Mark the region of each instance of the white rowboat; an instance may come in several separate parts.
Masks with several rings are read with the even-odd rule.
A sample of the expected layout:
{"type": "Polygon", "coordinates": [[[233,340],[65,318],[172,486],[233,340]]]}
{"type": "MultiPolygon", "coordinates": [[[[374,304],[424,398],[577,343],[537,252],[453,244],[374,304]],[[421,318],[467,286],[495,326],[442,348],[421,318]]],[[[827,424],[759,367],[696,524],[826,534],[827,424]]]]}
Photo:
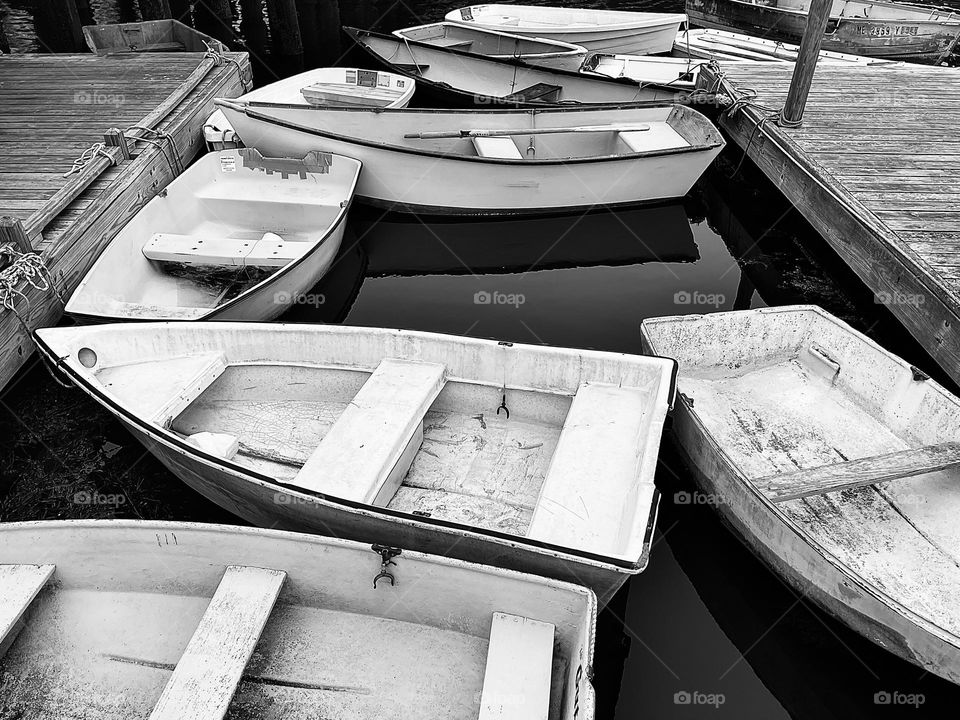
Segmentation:
{"type": "Polygon", "coordinates": [[[440,22],[397,30],[392,33],[399,38],[499,59],[516,59],[534,65],[575,72],[579,69],[587,53],[585,48],[573,44],[540,38],[534,38],[452,22],[440,22]]]}
{"type": "MultiPolygon", "coordinates": [[[[313,69],[258,88],[237,98],[246,101],[275,102],[301,105],[377,107],[404,108],[410,103],[417,85],[413,79],[387,72],[350,68],[333,67],[313,69]]],[[[204,137],[209,150],[233,149],[243,144],[220,110],[215,110],[204,124],[204,137]]]]}
{"type": "Polygon", "coordinates": [[[656,57],[625,55],[610,55],[598,53],[590,56],[581,70],[586,73],[594,73],[613,78],[628,78],[644,85],[653,84],[668,88],[689,91],[696,89],[700,67],[710,61],[703,60],[668,57],[656,57]]]}
{"type": "Polygon", "coordinates": [[[248,717],[263,720],[353,720],[359,717],[422,718],[426,706],[434,719],[504,718],[593,719],[594,695],[589,678],[594,643],[596,600],[588,590],[573,585],[389,547],[385,556],[367,544],[269,530],[168,522],[122,521],[61,521],[6,524],[0,528],[0,689],[1,717],[194,720],[248,717]]]}
{"type": "Polygon", "coordinates": [[[143,323],[38,330],[40,346],[83,389],[117,417],[175,474],[202,495],[253,524],[392,544],[581,582],[596,590],[604,601],[646,564],[658,500],[653,481],[663,421],[672,398],[675,363],[664,359],[513,344],[428,333],[352,327],[221,323],[143,323]]]}
{"type": "Polygon", "coordinates": [[[496,215],[576,212],[587,208],[637,204],[684,196],[724,146],[722,136],[706,118],[690,108],[678,106],[613,109],[547,109],[535,111],[445,111],[413,109],[376,111],[307,108],[216,100],[246,142],[272,154],[296,154],[311,148],[358,158],[365,166],[356,192],[366,202],[396,210],[443,214],[481,214],[496,215]],[[471,137],[462,131],[527,130],[513,137],[471,137]],[[424,140],[405,135],[440,131],[456,137],[424,140]],[[606,125],[608,132],[578,132],[576,128],[606,125]],[[542,129],[570,128],[570,132],[541,133],[542,129]],[[650,126],[646,131],[630,131],[638,125],[650,126]]]}
{"type": "MultiPolygon", "coordinates": [[[[782,63],[795,62],[799,51],[799,45],[715,29],[694,29],[678,32],[673,48],[674,54],[684,58],[688,57],[709,60],[720,60],[725,63],[734,62],[757,61],[782,63]]],[[[820,50],[818,64],[893,65],[902,64],[897,61],[826,50],[820,50]]]]}
{"type": "Polygon", "coordinates": [[[678,90],[643,86],[628,79],[615,80],[607,77],[529,65],[517,59],[499,59],[367,31],[345,28],[345,32],[377,62],[416,81],[421,95],[431,99],[441,107],[545,107],[563,105],[613,105],[646,104],[676,100],[678,90]]]}
{"type": "Polygon", "coordinates": [[[469,6],[447,12],[447,21],[470,24],[487,29],[556,40],[584,46],[588,51],[630,54],[647,54],[669,52],[678,29],[687,19],[683,13],[652,13],[535,6],[491,4],[469,6]]]}
{"type": "Polygon", "coordinates": [[[77,318],[91,320],[197,320],[201,319],[268,320],[277,317],[326,273],[340,248],[349,210],[362,165],[352,158],[314,152],[301,154],[302,160],[264,157],[252,147],[206,154],[147,203],[120,231],[97,260],[66,305],[66,312],[77,318]]]}
{"type": "Polygon", "coordinates": [[[960,683],[960,492],[960,400],[914,367],[817,307],[795,306],[737,312],[645,320],[641,328],[645,351],[675,357],[681,365],[673,432],[704,493],[752,549],[799,592],[880,646],[954,683],[960,683]]]}

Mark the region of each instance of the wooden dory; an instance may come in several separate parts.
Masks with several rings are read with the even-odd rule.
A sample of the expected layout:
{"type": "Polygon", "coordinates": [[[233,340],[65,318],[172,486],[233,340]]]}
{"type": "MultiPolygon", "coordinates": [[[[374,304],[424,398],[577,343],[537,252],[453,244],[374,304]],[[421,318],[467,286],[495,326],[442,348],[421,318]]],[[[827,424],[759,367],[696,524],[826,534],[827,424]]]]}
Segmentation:
{"type": "Polygon", "coordinates": [[[498,59],[368,31],[343,28],[357,45],[368,52],[375,60],[395,73],[404,75],[417,83],[421,95],[444,107],[545,107],[561,105],[637,105],[676,100],[677,90],[643,86],[629,79],[616,79],[529,65],[517,60],[498,59]]]}
{"type": "Polygon", "coordinates": [[[586,588],[403,550],[383,569],[391,574],[373,583],[385,558],[367,544],[275,531],[198,524],[134,521],[58,521],[5,524],[0,529],[0,636],[0,716],[12,718],[95,718],[99,720],[219,720],[224,717],[266,720],[351,720],[377,717],[419,720],[428,706],[431,719],[462,720],[481,718],[544,718],[564,720],[593,717],[594,695],[590,682],[597,602],[586,588]]]}
{"type": "Polygon", "coordinates": [[[794,306],[749,311],[645,320],[641,328],[645,350],[677,358],[681,368],[672,432],[700,484],[722,515],[763,559],[801,593],[884,648],[954,683],[960,682],[960,525],[960,493],[955,491],[960,477],[960,401],[926,375],[819,308],[794,306]]]}
{"type": "Polygon", "coordinates": [[[164,188],[125,225],[99,257],[66,305],[66,312],[82,320],[193,320],[204,319],[267,320],[278,316],[327,272],[340,247],[348,213],[362,164],[355,159],[322,153],[304,153],[301,160],[264,157],[252,147],[207,154],[164,188]]]}
{"type": "Polygon", "coordinates": [[[211,36],[194,29],[177,20],[165,19],[127,23],[88,25],[82,27],[83,36],[89,49],[99,55],[119,53],[156,52],[205,52],[212,50],[221,53],[228,52],[230,48],[211,36]]]}
{"type": "Polygon", "coordinates": [[[589,50],[612,53],[645,54],[668,52],[679,26],[687,21],[684,14],[650,13],[539,6],[490,4],[469,6],[447,12],[447,21],[465,23],[488,29],[563,41],[583,46],[589,50]]]}
{"type": "MultiPolygon", "coordinates": [[[[834,0],[830,17],[822,43],[823,49],[887,59],[939,63],[950,57],[960,35],[960,13],[935,7],[896,2],[845,0],[834,0]]],[[[692,23],[704,27],[739,32],[792,43],[799,43],[805,30],[811,0],[686,0],[686,9],[692,23]]]]}
{"type": "Polygon", "coordinates": [[[495,31],[453,22],[440,22],[397,30],[392,33],[399,38],[499,59],[516,59],[533,65],[566,70],[574,72],[578,71],[587,53],[586,48],[568,43],[495,31]]]}
{"type": "Polygon", "coordinates": [[[335,326],[167,323],[47,329],[38,332],[43,348],[85,391],[117,416],[168,468],[201,494],[254,524],[386,543],[578,581],[595,589],[605,602],[630,575],[645,567],[658,501],[653,479],[663,421],[672,398],[675,363],[666,359],[512,344],[427,333],[335,326]]]}
{"type": "MultiPolygon", "coordinates": [[[[309,106],[404,108],[408,105],[414,93],[416,84],[414,80],[391,73],[353,68],[318,68],[277,81],[240,96],[238,100],[282,103],[309,106]]],[[[219,150],[239,147],[242,143],[222,112],[218,109],[209,117],[204,126],[204,136],[209,150],[219,150]]]]}
{"type": "MultiPolygon", "coordinates": [[[[795,62],[798,56],[799,45],[715,29],[694,29],[678,32],[673,49],[674,56],[685,58],[698,58],[708,60],[720,60],[724,63],[754,61],[785,63],[795,62]]],[[[841,64],[874,65],[894,64],[896,61],[825,50],[820,50],[818,64],[841,64]]]]}
{"type": "Polygon", "coordinates": [[[584,109],[525,111],[486,110],[443,111],[414,109],[377,111],[306,108],[220,99],[216,100],[246,142],[270,154],[297,154],[309,148],[344,154],[361,160],[366,168],[359,181],[357,194],[367,202],[396,210],[440,214],[478,214],[499,215],[567,212],[663,200],[684,196],[724,146],[722,137],[708,119],[688,107],[675,106],[599,110],[584,109]]]}

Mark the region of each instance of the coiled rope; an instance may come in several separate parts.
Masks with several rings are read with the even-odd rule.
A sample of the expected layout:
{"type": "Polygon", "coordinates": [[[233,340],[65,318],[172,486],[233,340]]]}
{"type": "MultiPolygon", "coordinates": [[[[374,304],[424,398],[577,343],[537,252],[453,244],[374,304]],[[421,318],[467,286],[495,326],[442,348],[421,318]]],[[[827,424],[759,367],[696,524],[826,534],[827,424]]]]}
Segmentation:
{"type": "Polygon", "coordinates": [[[92,161],[98,156],[102,156],[109,160],[112,164],[116,164],[114,159],[106,150],[105,143],[99,142],[95,143],[85,150],[74,160],[70,169],[61,176],[66,178],[75,173],[79,173],[92,161]]]}
{"type": "Polygon", "coordinates": [[[53,291],[58,300],[63,304],[63,299],[49,271],[40,255],[34,252],[23,253],[11,244],[5,244],[0,247],[0,254],[12,258],[11,264],[0,271],[0,306],[14,313],[24,330],[29,334],[29,330],[24,319],[17,308],[16,303],[18,298],[22,299],[29,309],[30,304],[23,287],[25,285],[41,292],[53,291]]]}

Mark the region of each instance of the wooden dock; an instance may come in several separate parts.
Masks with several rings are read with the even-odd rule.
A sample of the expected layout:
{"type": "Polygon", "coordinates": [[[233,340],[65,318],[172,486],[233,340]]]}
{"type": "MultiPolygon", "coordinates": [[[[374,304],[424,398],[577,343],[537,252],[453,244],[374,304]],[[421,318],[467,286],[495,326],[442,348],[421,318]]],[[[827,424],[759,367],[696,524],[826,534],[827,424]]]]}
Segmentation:
{"type": "MultiPolygon", "coordinates": [[[[4,387],[34,351],[28,331],[58,322],[66,300],[105,246],[132,216],[183,169],[203,147],[201,128],[217,96],[236,97],[250,86],[250,67],[246,52],[212,56],[200,53],[107,55],[9,55],[0,57],[0,221],[0,246],[14,244],[22,254],[33,250],[44,263],[41,268],[31,254],[17,262],[26,269],[34,268],[33,282],[18,282],[6,291],[0,281],[0,303],[4,294],[13,310],[0,307],[0,388],[4,387]],[[82,171],[63,177],[85,150],[92,156],[82,171]],[[118,128],[123,132],[104,138],[109,129],[118,128]],[[131,129],[135,124],[150,131],[131,129]]],[[[7,253],[0,268],[17,256],[7,253]]]]}
{"type": "Polygon", "coordinates": [[[751,90],[757,95],[721,116],[720,126],[775,184],[873,292],[877,302],[886,305],[954,381],[960,383],[960,143],[955,131],[960,125],[960,70],[912,65],[871,67],[820,66],[816,70],[801,128],[780,127],[774,117],[785,101],[794,65],[727,66],[707,68],[700,78],[701,86],[747,100],[751,90]]]}

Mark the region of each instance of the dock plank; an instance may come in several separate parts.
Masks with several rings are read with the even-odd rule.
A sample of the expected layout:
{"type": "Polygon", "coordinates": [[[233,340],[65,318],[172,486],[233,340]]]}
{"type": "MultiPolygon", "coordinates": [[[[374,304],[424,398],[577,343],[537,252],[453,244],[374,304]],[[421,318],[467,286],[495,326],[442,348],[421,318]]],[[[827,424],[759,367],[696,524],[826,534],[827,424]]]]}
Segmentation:
{"type": "Polygon", "coordinates": [[[960,243],[948,244],[960,226],[960,184],[957,173],[960,151],[955,129],[960,123],[960,72],[938,67],[865,67],[819,66],[816,71],[801,128],[779,127],[764,108],[781,108],[791,81],[793,65],[721,65],[719,70],[707,66],[701,74],[701,83],[708,88],[720,81],[723,90],[736,97],[741,87],[757,91],[753,103],[721,116],[720,125],[783,193],[878,297],[909,298],[911,302],[890,302],[887,306],[953,380],[960,381],[960,243]]]}

